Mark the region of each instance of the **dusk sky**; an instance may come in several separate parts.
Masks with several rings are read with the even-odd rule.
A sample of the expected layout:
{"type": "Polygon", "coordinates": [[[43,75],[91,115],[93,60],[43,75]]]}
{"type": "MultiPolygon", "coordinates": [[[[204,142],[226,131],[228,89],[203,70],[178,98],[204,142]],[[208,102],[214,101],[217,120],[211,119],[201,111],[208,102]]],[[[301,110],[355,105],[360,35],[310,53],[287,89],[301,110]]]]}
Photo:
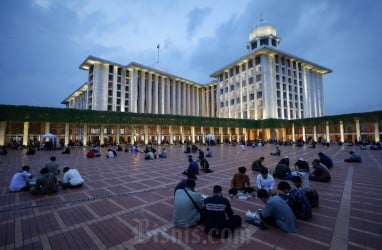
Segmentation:
{"type": "Polygon", "coordinates": [[[277,34],[281,39],[279,49],[295,56],[331,69],[333,72],[324,76],[324,114],[331,115],[382,110],[382,13],[382,1],[377,0],[203,0],[39,0],[0,0],[0,104],[25,105],[52,107],[65,107],[60,103],[87,80],[87,72],[79,69],[79,65],[90,55],[124,65],[133,61],[151,67],[155,66],[157,59],[157,44],[160,43],[160,57],[159,66],[170,73],[203,84],[211,81],[210,74],[245,55],[249,32],[259,23],[260,16],[277,29],[277,34]]]}

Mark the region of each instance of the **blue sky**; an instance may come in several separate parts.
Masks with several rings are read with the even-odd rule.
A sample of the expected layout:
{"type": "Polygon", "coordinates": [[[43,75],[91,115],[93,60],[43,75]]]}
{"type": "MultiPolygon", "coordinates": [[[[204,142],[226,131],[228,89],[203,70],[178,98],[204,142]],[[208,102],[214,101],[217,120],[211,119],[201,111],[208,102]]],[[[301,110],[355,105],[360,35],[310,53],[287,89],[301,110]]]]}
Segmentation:
{"type": "Polygon", "coordinates": [[[272,24],[277,30],[277,34],[281,39],[280,50],[334,70],[324,77],[324,91],[325,115],[329,115],[382,110],[382,57],[382,14],[382,0],[220,0],[139,0],[1,0],[0,7],[0,104],[26,105],[56,107],[65,107],[59,103],[87,80],[86,72],[79,69],[79,65],[90,55],[126,65],[132,61],[149,66],[154,66],[157,60],[157,44],[160,44],[160,67],[174,74],[199,83],[206,83],[212,80],[209,75],[238,58],[245,55],[249,32],[259,21],[261,12],[264,20],[272,24]]]}

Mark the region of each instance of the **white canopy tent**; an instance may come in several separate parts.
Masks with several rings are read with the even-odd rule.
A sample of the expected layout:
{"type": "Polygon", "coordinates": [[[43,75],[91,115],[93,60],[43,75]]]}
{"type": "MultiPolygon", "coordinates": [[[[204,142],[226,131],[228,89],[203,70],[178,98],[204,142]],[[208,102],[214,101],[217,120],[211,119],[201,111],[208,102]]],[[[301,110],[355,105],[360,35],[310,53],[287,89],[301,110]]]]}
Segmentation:
{"type": "Polygon", "coordinates": [[[46,134],[41,135],[41,142],[44,143],[47,141],[50,141],[53,148],[57,148],[59,146],[58,144],[58,140],[57,135],[55,135],[50,133],[46,133],[46,134]]]}

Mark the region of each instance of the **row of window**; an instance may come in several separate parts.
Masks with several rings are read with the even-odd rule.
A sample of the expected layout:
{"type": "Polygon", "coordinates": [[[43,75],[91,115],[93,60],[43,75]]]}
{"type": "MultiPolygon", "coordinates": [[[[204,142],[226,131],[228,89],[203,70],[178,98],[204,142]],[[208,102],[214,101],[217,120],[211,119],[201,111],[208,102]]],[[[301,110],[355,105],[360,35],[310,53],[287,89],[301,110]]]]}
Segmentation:
{"type": "Polygon", "coordinates": [[[265,45],[269,45],[269,41],[270,39],[270,43],[273,47],[277,47],[277,40],[273,38],[272,39],[266,38],[261,38],[260,40],[252,41],[251,44],[251,50],[253,50],[257,48],[258,46],[260,47],[265,45]],[[259,46],[258,44],[259,42],[259,46]]]}
{"type": "Polygon", "coordinates": [[[298,69],[300,71],[302,70],[302,66],[300,62],[297,63],[297,62],[293,60],[293,61],[288,58],[282,57],[284,56],[275,55],[275,62],[276,64],[280,64],[284,66],[291,67],[295,70],[298,69]]]}

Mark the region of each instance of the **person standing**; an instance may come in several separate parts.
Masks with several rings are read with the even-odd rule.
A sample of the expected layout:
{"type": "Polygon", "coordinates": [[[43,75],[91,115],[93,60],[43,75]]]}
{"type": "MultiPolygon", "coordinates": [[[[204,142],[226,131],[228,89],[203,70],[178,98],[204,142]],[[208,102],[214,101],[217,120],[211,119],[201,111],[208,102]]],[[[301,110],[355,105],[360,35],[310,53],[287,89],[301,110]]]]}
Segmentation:
{"type": "Polygon", "coordinates": [[[205,232],[215,237],[222,238],[227,238],[231,235],[232,236],[235,229],[241,226],[242,218],[238,215],[234,215],[232,208],[228,199],[224,198],[222,192],[222,187],[216,184],[213,188],[213,196],[206,198],[205,203],[206,211],[205,232]]]}

